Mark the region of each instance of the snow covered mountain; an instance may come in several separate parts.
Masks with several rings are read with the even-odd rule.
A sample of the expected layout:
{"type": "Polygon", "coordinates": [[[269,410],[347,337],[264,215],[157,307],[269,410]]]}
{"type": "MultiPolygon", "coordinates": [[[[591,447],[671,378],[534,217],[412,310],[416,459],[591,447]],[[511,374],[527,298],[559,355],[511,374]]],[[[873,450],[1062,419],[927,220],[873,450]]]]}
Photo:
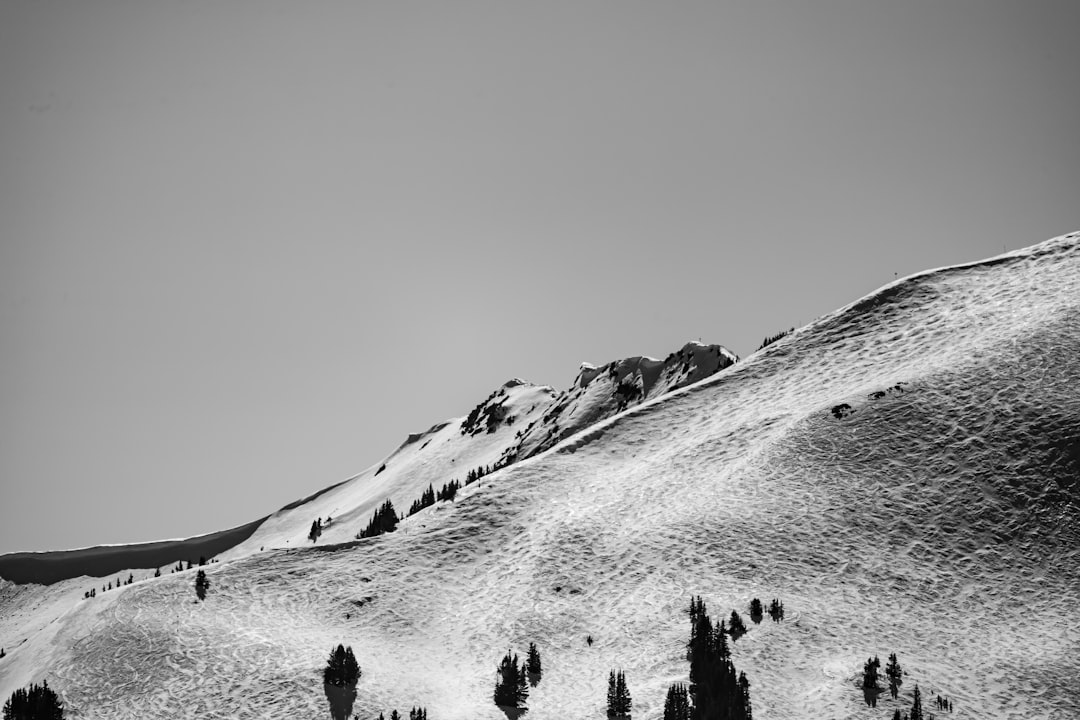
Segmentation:
{"type": "Polygon", "coordinates": [[[433,719],[503,718],[491,701],[495,666],[509,646],[522,655],[530,640],[540,646],[546,673],[528,698],[529,718],[603,717],[608,671],[624,669],[638,718],[659,718],[668,684],[686,680],[687,605],[699,593],[715,616],[746,611],[750,598],[784,600],[785,621],[756,624],[732,645],[734,662],[750,678],[755,718],[890,718],[894,708],[909,707],[916,682],[927,700],[939,693],[953,698],[955,718],[1078,718],[1072,685],[1080,675],[1080,634],[1070,616],[1080,597],[1080,232],[981,262],[929,271],[897,281],[802,328],[737,364],[726,350],[692,344],[663,362],[637,358],[583,371],[566,393],[511,380],[467,417],[420,433],[370,470],[269,516],[206,569],[212,585],[206,602],[194,603],[193,571],[168,572],[83,599],[83,591],[104,581],[83,577],[42,584],[0,583],[0,695],[46,677],[68,704],[70,718],[329,717],[319,674],[332,645],[351,644],[363,669],[354,711],[363,718],[424,705],[433,719]],[[490,465],[491,473],[403,521],[394,533],[356,540],[374,509],[389,498],[401,512],[422,492],[490,465]],[[884,693],[872,709],[860,689],[863,661],[895,651],[907,673],[897,702],[884,693]],[[316,544],[306,538],[313,519],[332,517],[316,544]]]}

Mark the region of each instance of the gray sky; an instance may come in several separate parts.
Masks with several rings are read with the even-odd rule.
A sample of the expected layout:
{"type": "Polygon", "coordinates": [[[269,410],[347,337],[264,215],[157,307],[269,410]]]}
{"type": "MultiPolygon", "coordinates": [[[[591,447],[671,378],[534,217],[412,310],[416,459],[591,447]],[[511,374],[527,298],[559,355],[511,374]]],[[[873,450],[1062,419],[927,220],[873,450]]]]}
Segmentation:
{"type": "Polygon", "coordinates": [[[244,523],[375,463],[412,432],[468,410],[510,376],[565,388],[580,363],[643,354],[663,357],[690,338],[719,343],[746,357],[766,334],[811,320],[904,274],[999,253],[1080,228],[1080,68],[1074,48],[1080,8],[1076,2],[339,2],[0,1],[0,552],[182,537],[244,523]]]}

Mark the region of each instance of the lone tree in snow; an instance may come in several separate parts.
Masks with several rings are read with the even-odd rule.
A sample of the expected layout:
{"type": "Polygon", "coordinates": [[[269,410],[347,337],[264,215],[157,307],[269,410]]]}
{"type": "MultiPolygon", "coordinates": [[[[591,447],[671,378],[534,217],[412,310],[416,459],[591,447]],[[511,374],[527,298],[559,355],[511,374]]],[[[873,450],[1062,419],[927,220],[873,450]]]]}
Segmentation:
{"type": "Polygon", "coordinates": [[[918,686],[916,683],[914,690],[912,707],[909,716],[909,720],[924,720],[921,698],[921,694],[918,686]]]}
{"type": "Polygon", "coordinates": [[[614,669],[610,671],[607,695],[607,713],[609,717],[620,718],[629,717],[632,707],[632,700],[626,684],[624,672],[620,669],[617,673],[614,669]]]}
{"type": "Polygon", "coordinates": [[[753,598],[750,603],[749,607],[751,620],[756,624],[760,623],[763,618],[764,612],[761,601],[757,598],[753,598]]]}
{"type": "Polygon", "coordinates": [[[41,685],[31,684],[28,689],[19,688],[15,690],[3,706],[3,720],[63,720],[64,716],[63,706],[55,692],[47,686],[47,681],[43,681],[41,685]]]}
{"type": "Polygon", "coordinates": [[[308,539],[315,543],[321,535],[322,531],[322,524],[321,519],[317,519],[313,521],[311,528],[308,535],[308,539]]]}
{"type": "Polygon", "coordinates": [[[336,649],[332,650],[323,673],[324,682],[339,687],[356,684],[362,672],[350,645],[347,648],[340,643],[336,649]]]}
{"type": "Polygon", "coordinates": [[[517,654],[513,656],[509,649],[497,669],[496,685],[493,696],[494,703],[499,707],[518,708],[523,707],[528,696],[528,688],[525,665],[519,665],[517,654]]]}
{"type": "Polygon", "coordinates": [[[863,689],[876,690],[878,687],[878,669],[880,666],[880,661],[877,656],[867,660],[864,666],[862,685],[863,689]]]}
{"type": "Polygon", "coordinates": [[[356,685],[361,674],[361,670],[352,650],[351,646],[347,648],[340,643],[330,654],[327,664],[323,671],[324,691],[330,705],[331,715],[334,720],[347,720],[351,715],[356,696],[356,685]]]}
{"type": "Polygon", "coordinates": [[[888,661],[885,670],[885,674],[888,679],[890,695],[894,699],[898,698],[899,687],[902,683],[902,670],[899,664],[895,653],[890,653],[888,661]]]}
{"type": "Polygon", "coordinates": [[[529,674],[538,677],[542,674],[541,658],[536,646],[535,643],[530,642],[527,659],[527,670],[529,674]]]}
{"type": "Polygon", "coordinates": [[[199,570],[195,580],[195,590],[199,601],[205,600],[207,592],[210,586],[210,582],[203,570],[199,570]]]}
{"type": "Polygon", "coordinates": [[[728,631],[732,639],[735,640],[742,635],[746,633],[747,629],[742,619],[737,612],[738,611],[733,610],[730,617],[728,631]]]}

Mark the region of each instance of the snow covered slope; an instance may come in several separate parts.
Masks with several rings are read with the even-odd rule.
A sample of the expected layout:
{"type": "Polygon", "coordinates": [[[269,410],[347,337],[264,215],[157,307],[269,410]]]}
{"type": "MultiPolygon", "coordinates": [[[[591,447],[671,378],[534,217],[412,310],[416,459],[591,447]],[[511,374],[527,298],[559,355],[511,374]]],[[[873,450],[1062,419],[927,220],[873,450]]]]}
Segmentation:
{"type": "MultiPolygon", "coordinates": [[[[1077,718],[1080,635],[1071,613],[1080,601],[1080,233],[981,262],[906,277],[793,333],[722,373],[631,407],[464,488],[454,503],[439,503],[406,520],[395,533],[357,541],[350,539],[368,518],[358,493],[408,502],[429,482],[447,481],[435,452],[463,437],[461,423],[434,428],[391,455],[383,471],[330,489],[305,504],[305,522],[271,518],[243,543],[206,570],[213,585],[206,603],[194,603],[191,570],[146,580],[70,605],[56,599],[78,587],[0,585],[0,694],[42,677],[62,693],[75,718],[329,717],[318,674],[332,645],[351,644],[363,668],[355,711],[362,719],[423,704],[433,719],[503,718],[490,699],[496,663],[509,646],[521,653],[534,640],[543,654],[545,674],[529,698],[529,718],[602,718],[608,671],[624,669],[638,718],[659,718],[667,684],[687,678],[685,609],[692,594],[702,594],[712,614],[744,613],[751,597],[783,599],[787,619],[753,626],[733,647],[735,664],[749,675],[756,718],[885,718],[910,703],[912,687],[953,697],[956,718],[1077,718]],[[907,673],[898,705],[885,694],[869,709],[858,686],[864,659],[896,652],[907,673]],[[317,546],[304,539],[314,516],[335,518],[317,546]]],[[[521,423],[555,398],[550,390],[511,382],[490,434],[486,419],[469,452],[450,458],[461,468],[497,462],[505,449],[531,436],[521,423]]],[[[642,388],[654,366],[642,363],[642,388]]]]}

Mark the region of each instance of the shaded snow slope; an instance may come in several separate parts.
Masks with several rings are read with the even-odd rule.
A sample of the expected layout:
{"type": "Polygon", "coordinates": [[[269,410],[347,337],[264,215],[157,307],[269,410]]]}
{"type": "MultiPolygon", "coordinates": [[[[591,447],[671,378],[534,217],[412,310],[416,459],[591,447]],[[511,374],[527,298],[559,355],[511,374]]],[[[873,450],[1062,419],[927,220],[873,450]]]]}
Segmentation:
{"type": "Polygon", "coordinates": [[[0,556],[0,577],[18,583],[50,584],[78,576],[108,577],[121,572],[126,576],[133,569],[151,569],[172,565],[179,561],[196,563],[203,557],[210,558],[238,544],[248,538],[266,518],[232,529],[191,538],[132,544],[97,546],[88,548],[60,551],[12,553],[0,556]]]}
{"type": "MultiPolygon", "coordinates": [[[[508,646],[523,654],[530,640],[540,647],[546,672],[527,702],[531,719],[603,717],[608,670],[625,669],[637,719],[660,718],[666,686],[687,679],[685,606],[699,592],[714,615],[745,611],[750,597],[784,600],[786,621],[756,625],[732,646],[735,663],[750,678],[755,718],[889,718],[897,705],[885,692],[871,710],[858,686],[866,657],[896,652],[907,673],[900,698],[908,708],[913,687],[954,698],[955,718],[1075,719],[1080,635],[1072,616],[1080,596],[1080,233],[987,261],[908,277],[800,329],[724,372],[592,425],[546,452],[505,468],[464,489],[455,502],[438,504],[405,521],[396,533],[334,546],[294,546],[224,560],[207,569],[213,586],[206,604],[194,603],[191,571],[140,582],[75,605],[17,646],[26,623],[6,620],[17,612],[43,617],[50,611],[41,596],[62,587],[0,585],[0,643],[10,650],[0,662],[0,695],[27,681],[48,678],[78,718],[202,718],[329,717],[318,674],[332,644],[352,644],[363,669],[355,711],[364,719],[422,704],[434,719],[503,718],[490,701],[495,666],[508,646]]],[[[423,472],[423,455],[461,429],[452,424],[404,446],[373,483],[398,463],[423,472]]]]}

